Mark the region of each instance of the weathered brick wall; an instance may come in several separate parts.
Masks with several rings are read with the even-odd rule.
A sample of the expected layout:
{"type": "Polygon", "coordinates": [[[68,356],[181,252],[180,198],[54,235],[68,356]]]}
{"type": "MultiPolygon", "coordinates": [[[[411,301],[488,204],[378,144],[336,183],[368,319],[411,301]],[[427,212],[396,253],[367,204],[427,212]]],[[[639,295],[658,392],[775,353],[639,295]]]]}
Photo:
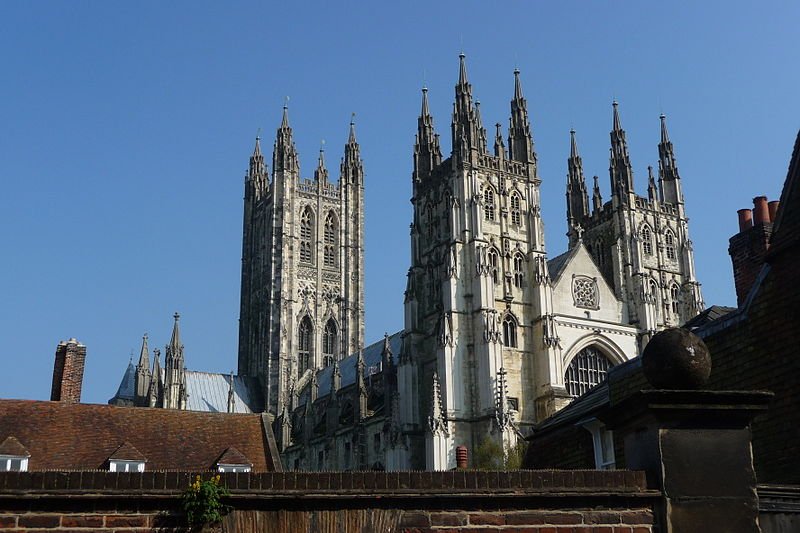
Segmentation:
{"type": "Polygon", "coordinates": [[[73,339],[59,343],[56,350],[51,393],[51,400],[72,403],[80,403],[86,354],[86,347],[73,339]]]}
{"type": "MultiPolygon", "coordinates": [[[[315,531],[397,531],[409,533],[473,531],[487,533],[577,533],[581,532],[642,533],[655,531],[652,511],[661,494],[646,488],[644,473],[623,471],[553,471],[457,472],[225,474],[222,479],[232,492],[228,502],[235,509],[222,523],[222,532],[263,533],[285,533],[315,531]]],[[[139,533],[157,531],[161,533],[181,529],[180,495],[194,474],[154,472],[135,474],[98,472],[0,473],[0,529],[5,533],[139,533]]]]}
{"type": "Polygon", "coordinates": [[[741,305],[746,298],[763,264],[765,255],[767,251],[769,239],[772,232],[772,223],[766,222],[747,229],[731,237],[729,241],[729,253],[732,262],[734,281],[737,297],[737,305],[741,305]]]}

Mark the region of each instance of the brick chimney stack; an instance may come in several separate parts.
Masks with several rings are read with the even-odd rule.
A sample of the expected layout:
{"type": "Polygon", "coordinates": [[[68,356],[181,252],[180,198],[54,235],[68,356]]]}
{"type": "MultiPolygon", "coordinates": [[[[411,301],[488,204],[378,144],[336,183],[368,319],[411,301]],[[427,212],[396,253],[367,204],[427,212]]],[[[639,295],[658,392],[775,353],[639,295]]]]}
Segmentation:
{"type": "Polygon", "coordinates": [[[86,354],[86,346],[78,342],[74,337],[66,341],[61,341],[58,345],[56,350],[52,384],[51,401],[58,401],[70,403],[79,403],[80,401],[86,354]]]}
{"type": "Polygon", "coordinates": [[[767,202],[767,196],[760,196],[753,199],[754,209],[738,209],[739,233],[730,238],[729,245],[729,252],[732,261],[737,299],[737,305],[741,305],[746,298],[762,266],[765,254],[768,249],[774,217],[779,205],[778,201],[767,202]]]}

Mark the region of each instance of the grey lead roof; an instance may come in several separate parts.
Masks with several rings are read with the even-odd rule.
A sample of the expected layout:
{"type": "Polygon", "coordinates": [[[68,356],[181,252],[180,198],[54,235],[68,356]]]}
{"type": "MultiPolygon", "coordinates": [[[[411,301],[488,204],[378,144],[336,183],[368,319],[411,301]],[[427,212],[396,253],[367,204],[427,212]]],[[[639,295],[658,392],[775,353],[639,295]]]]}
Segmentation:
{"type": "MultiPolygon", "coordinates": [[[[370,375],[381,372],[382,358],[381,354],[384,344],[384,338],[364,348],[363,353],[365,365],[364,375],[368,380],[370,375]]],[[[338,361],[341,378],[341,387],[345,387],[356,382],[356,375],[357,353],[338,361]]],[[[317,380],[320,397],[327,396],[330,391],[333,366],[329,366],[320,370],[317,375],[317,380]]],[[[402,330],[389,336],[389,343],[393,356],[393,362],[397,365],[402,344],[402,330]]],[[[305,399],[301,398],[299,403],[304,405],[305,399]]]]}
{"type": "Polygon", "coordinates": [[[131,361],[129,364],[124,374],[116,394],[113,398],[116,398],[133,401],[135,396],[135,368],[131,361]]]}
{"type": "MultiPolygon", "coordinates": [[[[228,412],[228,392],[230,388],[231,375],[186,370],[185,374],[187,393],[187,410],[211,412],[228,412]]],[[[264,407],[263,397],[257,378],[233,375],[234,391],[234,413],[258,413],[263,411],[264,407]]]]}
{"type": "Polygon", "coordinates": [[[574,245],[574,247],[563,253],[551,259],[547,262],[550,278],[555,282],[559,277],[572,256],[576,252],[578,247],[574,245]]]}

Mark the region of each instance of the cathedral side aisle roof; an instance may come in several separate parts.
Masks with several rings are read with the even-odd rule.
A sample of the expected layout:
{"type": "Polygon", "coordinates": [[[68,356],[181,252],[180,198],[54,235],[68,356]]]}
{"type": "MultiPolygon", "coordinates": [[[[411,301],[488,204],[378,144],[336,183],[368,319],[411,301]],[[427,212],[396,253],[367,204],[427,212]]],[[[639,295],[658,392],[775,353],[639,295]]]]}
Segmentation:
{"type": "MultiPolygon", "coordinates": [[[[385,341],[382,339],[364,348],[363,353],[365,365],[364,377],[368,379],[370,375],[381,372],[381,354],[385,341]]],[[[356,379],[356,367],[358,354],[353,354],[339,361],[339,366],[341,377],[341,387],[346,387],[355,383],[356,379]]],[[[320,370],[317,375],[317,381],[319,388],[320,396],[326,396],[330,390],[333,367],[329,366],[320,370]]],[[[402,343],[402,330],[389,336],[389,342],[394,363],[398,364],[402,343]]],[[[300,401],[301,405],[305,403],[304,394],[300,401]]]]}
{"type": "MultiPolygon", "coordinates": [[[[186,370],[187,410],[209,412],[228,412],[228,393],[230,388],[231,376],[226,374],[186,370]]],[[[234,413],[258,413],[263,411],[264,401],[257,378],[233,375],[234,413]]]]}

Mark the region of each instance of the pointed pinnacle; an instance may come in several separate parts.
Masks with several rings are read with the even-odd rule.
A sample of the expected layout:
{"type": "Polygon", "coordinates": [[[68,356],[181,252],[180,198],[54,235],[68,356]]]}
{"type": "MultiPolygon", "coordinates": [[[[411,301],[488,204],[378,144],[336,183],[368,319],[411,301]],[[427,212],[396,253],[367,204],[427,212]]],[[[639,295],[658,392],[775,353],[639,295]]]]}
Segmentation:
{"type": "Polygon", "coordinates": [[[613,109],[613,131],[618,131],[622,130],[621,125],[618,109],[618,103],[615,98],[612,103],[613,109]]]}
{"type": "Polygon", "coordinates": [[[324,151],[324,147],[325,141],[323,140],[320,147],[318,161],[318,169],[321,169],[320,170],[325,168],[324,151]]]}
{"type": "Polygon", "coordinates": [[[429,106],[428,99],[428,94],[427,96],[428,91],[427,87],[422,87],[422,100],[421,117],[426,117],[430,116],[429,106]]]}
{"type": "Polygon", "coordinates": [[[253,154],[253,157],[261,156],[262,155],[261,151],[260,140],[260,135],[257,135],[256,138],[255,142],[255,146],[253,154]]]}
{"type": "Polygon", "coordinates": [[[176,312],[174,315],[174,323],[173,330],[170,342],[170,346],[176,349],[180,347],[180,338],[179,323],[180,315],[176,312]]]}
{"type": "Polygon", "coordinates": [[[351,115],[351,117],[349,131],[348,144],[355,144],[356,142],[355,125],[355,115],[354,111],[351,115]]]}
{"type": "Polygon", "coordinates": [[[573,158],[579,157],[575,133],[576,133],[574,129],[571,129],[570,132],[571,142],[570,153],[570,157],[573,158]]]}
{"type": "Polygon", "coordinates": [[[459,55],[460,66],[459,69],[459,76],[458,85],[465,85],[468,83],[467,78],[467,74],[465,62],[465,55],[462,51],[459,55]]]}
{"type": "Polygon", "coordinates": [[[283,111],[281,125],[281,129],[285,129],[289,128],[288,109],[288,96],[287,99],[283,107],[283,111]]]}
{"type": "Polygon", "coordinates": [[[661,130],[661,143],[665,144],[669,142],[669,138],[666,123],[666,116],[662,113],[660,114],[661,130]]]}
{"type": "Polygon", "coordinates": [[[523,96],[520,79],[519,75],[520,73],[519,69],[515,68],[514,73],[515,80],[515,84],[514,99],[517,100],[522,100],[523,96]]]}

